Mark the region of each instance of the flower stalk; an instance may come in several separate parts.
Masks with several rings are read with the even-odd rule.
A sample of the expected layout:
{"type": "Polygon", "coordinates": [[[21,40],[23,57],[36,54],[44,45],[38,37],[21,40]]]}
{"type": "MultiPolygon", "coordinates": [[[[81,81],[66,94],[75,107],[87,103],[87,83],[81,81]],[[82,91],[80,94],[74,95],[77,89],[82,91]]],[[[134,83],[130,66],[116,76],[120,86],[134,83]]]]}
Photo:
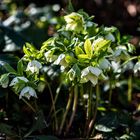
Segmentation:
{"type": "Polygon", "coordinates": [[[48,82],[46,80],[47,84],[50,94],[52,102],[52,105],[54,112],[55,126],[56,133],[58,130],[58,123],[57,119],[56,112],[55,104],[52,91],[50,86],[48,82]]]}
{"type": "Polygon", "coordinates": [[[74,88],[74,100],[73,105],[72,112],[69,123],[68,124],[66,129],[66,133],[68,133],[70,128],[72,124],[76,113],[78,101],[78,85],[75,85],[74,88]]]}
{"type": "Polygon", "coordinates": [[[128,80],[128,102],[131,102],[132,98],[132,74],[130,74],[128,80]]]}
{"type": "Polygon", "coordinates": [[[86,138],[89,138],[90,136],[91,131],[93,128],[93,126],[95,122],[97,114],[98,109],[98,105],[100,97],[99,84],[97,84],[96,87],[96,100],[95,104],[93,117],[90,122],[88,127],[87,136],[86,138]]]}
{"type": "Polygon", "coordinates": [[[66,110],[64,113],[63,117],[62,118],[62,122],[61,122],[58,134],[61,135],[62,133],[63,128],[65,123],[68,112],[70,108],[73,97],[73,87],[71,87],[69,95],[69,98],[67,103],[66,110]]]}

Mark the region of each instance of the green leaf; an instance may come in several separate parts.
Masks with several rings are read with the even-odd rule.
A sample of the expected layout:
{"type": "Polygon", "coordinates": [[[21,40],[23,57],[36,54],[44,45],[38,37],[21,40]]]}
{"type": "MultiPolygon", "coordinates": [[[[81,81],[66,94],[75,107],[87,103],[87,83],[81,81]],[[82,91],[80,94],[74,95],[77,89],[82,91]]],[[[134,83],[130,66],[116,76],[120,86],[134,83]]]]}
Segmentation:
{"type": "Polygon", "coordinates": [[[115,128],[116,130],[119,125],[119,122],[118,117],[116,113],[110,112],[112,113],[109,113],[106,115],[102,117],[100,118],[102,119],[98,119],[100,120],[96,123],[95,128],[95,129],[99,131],[106,132],[107,133],[108,132],[112,132],[115,128]]]}
{"type": "Polygon", "coordinates": [[[19,59],[17,56],[10,54],[0,54],[0,61],[2,61],[2,63],[7,63],[13,66],[14,64],[14,66],[18,64],[16,63],[20,60],[19,59]]]}
{"type": "Polygon", "coordinates": [[[0,132],[6,134],[7,136],[16,137],[17,136],[13,130],[12,131],[12,126],[8,125],[4,123],[0,123],[0,132]]]}
{"type": "Polygon", "coordinates": [[[132,44],[131,43],[127,43],[128,48],[128,52],[132,53],[136,51],[136,47],[132,44]]]}
{"type": "Polygon", "coordinates": [[[76,76],[78,80],[80,79],[81,71],[77,64],[73,65],[73,67],[69,70],[68,75],[70,80],[73,81],[75,78],[76,76]]]}
{"type": "Polygon", "coordinates": [[[92,58],[92,45],[90,40],[88,39],[87,39],[84,44],[84,48],[86,53],[89,57],[90,58],[92,58]]]}
{"type": "Polygon", "coordinates": [[[50,38],[46,41],[44,42],[41,48],[42,51],[48,50],[48,49],[49,46],[53,46],[56,39],[57,38],[54,37],[50,38]]]}
{"type": "Polygon", "coordinates": [[[66,9],[66,11],[70,13],[73,12],[74,12],[74,8],[72,4],[71,0],[69,0],[68,5],[66,9]]]}
{"type": "Polygon", "coordinates": [[[7,88],[9,83],[9,74],[6,73],[6,74],[1,75],[0,80],[0,84],[3,88],[7,88]]]}
{"type": "Polygon", "coordinates": [[[99,124],[95,126],[96,130],[104,132],[112,132],[112,129],[111,128],[101,124],[99,124]]]}
{"type": "Polygon", "coordinates": [[[24,137],[28,137],[31,133],[37,130],[40,130],[46,128],[47,124],[46,124],[44,115],[42,111],[43,110],[41,110],[37,112],[35,117],[34,122],[32,127],[29,131],[24,137]]]}
{"type": "Polygon", "coordinates": [[[79,54],[84,54],[84,51],[78,46],[75,47],[75,53],[77,57],[79,54]]]}
{"type": "Polygon", "coordinates": [[[29,56],[32,55],[37,52],[36,48],[31,44],[30,43],[26,43],[23,47],[23,50],[25,54],[29,56]]]}
{"type": "Polygon", "coordinates": [[[99,42],[95,44],[94,49],[95,53],[101,51],[105,51],[110,45],[111,41],[109,40],[103,40],[99,41],[99,42]]]}
{"type": "Polygon", "coordinates": [[[24,68],[22,60],[21,60],[18,62],[17,69],[18,74],[23,75],[23,72],[24,68]]]}
{"type": "Polygon", "coordinates": [[[83,15],[83,17],[89,20],[93,19],[94,17],[95,16],[90,16],[89,18],[89,16],[83,9],[79,9],[81,10],[78,10],[78,13],[82,15],[83,15]]]}
{"type": "Polygon", "coordinates": [[[79,56],[78,54],[78,59],[89,59],[88,55],[84,54],[80,54],[79,56]]]}
{"type": "Polygon", "coordinates": [[[81,55],[78,55],[79,62],[84,64],[85,63],[89,63],[89,59],[88,55],[84,54],[79,54],[81,55]]]}
{"type": "Polygon", "coordinates": [[[134,133],[133,135],[129,134],[130,135],[127,134],[125,134],[121,136],[120,139],[121,140],[136,140],[134,133]]]}
{"type": "Polygon", "coordinates": [[[64,50],[65,50],[65,46],[62,42],[58,41],[56,41],[55,44],[59,49],[64,50]]]}
{"type": "Polygon", "coordinates": [[[106,111],[106,108],[104,107],[98,107],[97,109],[100,111],[106,111]]]}
{"type": "Polygon", "coordinates": [[[31,52],[25,47],[27,46],[23,46],[23,51],[26,55],[31,56],[31,52]]]}
{"type": "Polygon", "coordinates": [[[69,55],[66,55],[65,60],[68,64],[72,64],[77,62],[77,60],[73,57],[69,55]]]}
{"type": "Polygon", "coordinates": [[[7,72],[15,74],[17,73],[14,68],[7,63],[6,63],[3,65],[7,72]]]}

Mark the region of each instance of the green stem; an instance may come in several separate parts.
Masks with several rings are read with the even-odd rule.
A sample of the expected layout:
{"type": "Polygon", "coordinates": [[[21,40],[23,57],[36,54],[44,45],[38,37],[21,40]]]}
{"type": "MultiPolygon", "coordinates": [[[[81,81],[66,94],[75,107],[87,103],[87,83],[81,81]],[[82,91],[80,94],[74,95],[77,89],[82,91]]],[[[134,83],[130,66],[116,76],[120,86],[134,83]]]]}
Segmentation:
{"type": "Polygon", "coordinates": [[[60,85],[58,87],[56,91],[56,95],[54,100],[56,104],[57,99],[61,89],[62,85],[62,83],[60,83],[60,85]]]}
{"type": "Polygon", "coordinates": [[[61,135],[64,125],[65,121],[66,121],[66,117],[70,108],[73,96],[73,89],[73,88],[69,90],[71,90],[69,96],[68,103],[67,101],[66,111],[64,113],[61,124],[60,125],[59,133],[57,134],[61,135]]]}
{"type": "Polygon", "coordinates": [[[83,98],[84,92],[84,88],[82,83],[79,88],[81,88],[79,90],[80,94],[80,98],[82,103],[84,102],[83,98]]]}
{"type": "Polygon", "coordinates": [[[128,82],[128,102],[131,102],[132,98],[132,73],[129,77],[128,82]]]}
{"type": "Polygon", "coordinates": [[[94,114],[92,119],[89,124],[87,134],[87,138],[88,140],[91,130],[92,129],[96,119],[98,107],[98,104],[100,97],[99,85],[97,83],[96,88],[96,101],[95,105],[94,114]]]}
{"type": "Polygon", "coordinates": [[[111,105],[112,95],[112,89],[113,91],[112,84],[112,77],[109,82],[109,88],[110,86],[109,93],[109,107],[111,105]]]}
{"type": "MultiPolygon", "coordinates": [[[[54,104],[56,104],[57,99],[60,92],[60,91],[62,84],[61,82],[56,91],[56,95],[54,100],[54,104]]],[[[52,106],[48,115],[47,120],[49,119],[53,110],[53,106],[52,106]]]]}
{"type": "Polygon", "coordinates": [[[52,91],[50,86],[48,82],[46,80],[47,84],[49,90],[52,102],[52,105],[54,112],[55,125],[56,133],[58,129],[58,123],[57,119],[56,114],[55,104],[52,91]]]}
{"type": "Polygon", "coordinates": [[[88,120],[92,119],[91,118],[92,112],[92,97],[93,99],[92,94],[93,96],[92,91],[92,85],[90,85],[90,90],[89,88],[90,91],[89,92],[88,105],[88,120]]]}
{"type": "Polygon", "coordinates": [[[36,98],[34,101],[36,111],[39,111],[39,107],[38,106],[36,98]]]}
{"type": "Polygon", "coordinates": [[[31,104],[27,102],[23,97],[22,99],[28,106],[35,114],[36,112],[36,111],[32,106],[31,104]]]}
{"type": "Polygon", "coordinates": [[[133,57],[132,57],[123,63],[120,67],[122,67],[128,63],[129,62],[135,59],[139,59],[140,57],[140,56],[135,56],[133,57]]]}
{"type": "Polygon", "coordinates": [[[74,119],[74,117],[76,113],[77,106],[78,102],[78,85],[75,85],[74,90],[74,99],[72,111],[72,115],[71,115],[69,123],[66,129],[66,133],[68,133],[74,119]]]}
{"type": "Polygon", "coordinates": [[[90,121],[92,114],[92,94],[93,96],[92,91],[92,87],[91,83],[89,83],[87,89],[87,94],[89,95],[87,103],[87,108],[86,121],[85,126],[84,137],[88,136],[87,135],[87,131],[90,121]]]}

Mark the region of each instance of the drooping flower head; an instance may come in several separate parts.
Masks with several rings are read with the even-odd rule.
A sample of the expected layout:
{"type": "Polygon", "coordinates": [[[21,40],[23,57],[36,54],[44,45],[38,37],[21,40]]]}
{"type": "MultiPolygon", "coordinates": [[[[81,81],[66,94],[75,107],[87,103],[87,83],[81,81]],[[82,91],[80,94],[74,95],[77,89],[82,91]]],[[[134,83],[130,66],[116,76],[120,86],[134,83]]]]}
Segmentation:
{"type": "Polygon", "coordinates": [[[81,83],[84,83],[89,81],[95,86],[97,84],[99,75],[103,72],[99,69],[100,68],[90,66],[82,70],[81,75],[81,83]]]}
{"type": "Polygon", "coordinates": [[[71,14],[64,16],[64,18],[67,24],[66,25],[66,30],[74,31],[78,33],[82,32],[84,29],[84,21],[83,16],[77,13],[73,12],[71,14]]]}
{"type": "Polygon", "coordinates": [[[31,71],[33,73],[39,73],[39,71],[42,67],[42,64],[36,60],[34,60],[28,63],[26,71],[31,71]]]}
{"type": "Polygon", "coordinates": [[[27,86],[23,88],[20,93],[19,98],[20,100],[22,97],[26,97],[29,101],[30,97],[34,97],[37,98],[36,91],[31,87],[27,86]]]}
{"type": "Polygon", "coordinates": [[[10,84],[9,86],[13,86],[17,84],[18,83],[20,82],[18,81],[22,81],[26,83],[29,81],[28,79],[22,76],[23,77],[17,77],[13,78],[13,79],[10,84]]]}

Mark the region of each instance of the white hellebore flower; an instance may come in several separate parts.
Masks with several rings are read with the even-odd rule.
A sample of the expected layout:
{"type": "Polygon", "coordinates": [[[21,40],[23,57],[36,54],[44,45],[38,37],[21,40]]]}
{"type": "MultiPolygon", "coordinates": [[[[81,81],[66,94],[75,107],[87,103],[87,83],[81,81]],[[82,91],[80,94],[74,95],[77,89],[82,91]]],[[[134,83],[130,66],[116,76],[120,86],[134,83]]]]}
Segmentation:
{"type": "Polygon", "coordinates": [[[117,57],[121,59],[128,59],[129,57],[129,53],[128,55],[126,46],[121,45],[117,47],[116,48],[116,49],[114,53],[114,57],[117,57]]]}
{"type": "Polygon", "coordinates": [[[97,45],[99,42],[105,40],[101,37],[99,37],[99,38],[93,41],[92,45],[93,47],[97,45]]]}
{"type": "Polygon", "coordinates": [[[25,97],[29,100],[31,96],[37,98],[36,91],[31,87],[27,86],[23,88],[20,93],[19,98],[20,99],[23,97],[25,97]]]}
{"type": "Polygon", "coordinates": [[[96,51],[95,50],[95,45],[96,47],[98,43],[104,40],[102,37],[99,37],[99,38],[93,41],[92,46],[92,50],[96,51]]]}
{"type": "Polygon", "coordinates": [[[57,58],[57,56],[52,54],[54,53],[53,52],[49,50],[50,51],[45,52],[44,55],[46,59],[47,62],[52,62],[56,60],[57,58]]]}
{"type": "Polygon", "coordinates": [[[54,61],[54,64],[59,65],[61,65],[61,69],[65,69],[68,65],[66,61],[65,60],[65,54],[60,54],[57,59],[58,60],[54,61]]]}
{"type": "Polygon", "coordinates": [[[114,73],[121,73],[120,62],[118,62],[112,61],[111,64],[112,70],[113,68],[114,73]]]}
{"type": "Polygon", "coordinates": [[[17,84],[17,82],[18,84],[20,80],[25,82],[26,84],[28,81],[28,79],[24,77],[17,77],[13,78],[13,79],[10,84],[9,86],[13,86],[17,84]]]}
{"type": "Polygon", "coordinates": [[[112,41],[113,42],[115,42],[115,38],[113,34],[109,33],[109,34],[105,36],[105,38],[112,41]]]}
{"type": "Polygon", "coordinates": [[[43,68],[42,67],[42,64],[36,60],[34,60],[28,63],[26,71],[31,71],[33,73],[39,73],[39,69],[43,68]]]}
{"type": "Polygon", "coordinates": [[[54,63],[54,64],[58,65],[60,65],[58,64],[63,65],[63,61],[65,61],[65,54],[60,54],[57,59],[54,63]]]}
{"type": "Polygon", "coordinates": [[[90,66],[88,67],[83,70],[82,69],[81,76],[81,83],[84,83],[89,81],[92,82],[93,85],[95,86],[96,85],[98,81],[98,77],[102,72],[99,68],[90,66]]]}
{"type": "Polygon", "coordinates": [[[135,64],[134,69],[134,73],[138,73],[136,72],[140,71],[140,62],[139,61],[135,64]]]}
{"type": "Polygon", "coordinates": [[[104,59],[101,59],[99,63],[99,67],[102,69],[106,69],[110,67],[111,65],[109,61],[107,59],[103,58],[104,59]]]}

